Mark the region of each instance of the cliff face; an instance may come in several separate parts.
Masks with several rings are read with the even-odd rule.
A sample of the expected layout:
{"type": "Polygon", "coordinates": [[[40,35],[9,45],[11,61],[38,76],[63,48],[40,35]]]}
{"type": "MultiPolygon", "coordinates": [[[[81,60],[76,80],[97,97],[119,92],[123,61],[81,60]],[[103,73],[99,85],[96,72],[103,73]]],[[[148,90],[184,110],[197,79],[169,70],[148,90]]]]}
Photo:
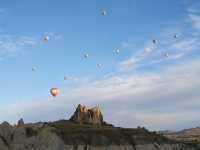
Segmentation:
{"type": "Polygon", "coordinates": [[[144,128],[130,129],[114,127],[104,123],[103,121],[103,117],[99,108],[95,107],[91,109],[87,109],[83,106],[79,105],[76,110],[70,121],[66,120],[62,120],[54,122],[47,122],[31,123],[27,124],[21,119],[16,126],[12,126],[6,122],[0,124],[0,150],[198,150],[198,144],[197,146],[178,143],[165,137],[155,133],[154,132],[150,132],[144,128]]]}

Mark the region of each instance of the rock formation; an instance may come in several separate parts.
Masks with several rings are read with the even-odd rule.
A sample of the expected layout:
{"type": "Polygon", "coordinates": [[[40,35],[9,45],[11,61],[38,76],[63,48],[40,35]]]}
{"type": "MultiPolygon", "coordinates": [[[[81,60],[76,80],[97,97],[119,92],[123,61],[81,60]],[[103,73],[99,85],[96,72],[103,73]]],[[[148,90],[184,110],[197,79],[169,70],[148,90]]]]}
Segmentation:
{"type": "Polygon", "coordinates": [[[17,127],[18,126],[23,126],[24,124],[24,122],[22,118],[18,121],[17,127]]]}
{"type": "Polygon", "coordinates": [[[103,124],[103,116],[99,107],[97,106],[90,109],[88,109],[84,106],[80,104],[79,104],[77,108],[76,109],[76,110],[73,115],[70,119],[70,121],[73,121],[79,123],[97,124],[103,124]]]}

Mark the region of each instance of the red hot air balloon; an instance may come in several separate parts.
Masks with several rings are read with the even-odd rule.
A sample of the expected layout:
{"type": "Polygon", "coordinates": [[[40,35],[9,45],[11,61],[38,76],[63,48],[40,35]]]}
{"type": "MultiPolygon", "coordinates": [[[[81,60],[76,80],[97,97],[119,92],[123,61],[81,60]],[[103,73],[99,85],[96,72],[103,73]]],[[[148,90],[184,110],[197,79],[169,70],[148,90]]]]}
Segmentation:
{"type": "Polygon", "coordinates": [[[58,89],[56,88],[51,88],[50,92],[53,97],[56,97],[58,94],[58,89]]]}

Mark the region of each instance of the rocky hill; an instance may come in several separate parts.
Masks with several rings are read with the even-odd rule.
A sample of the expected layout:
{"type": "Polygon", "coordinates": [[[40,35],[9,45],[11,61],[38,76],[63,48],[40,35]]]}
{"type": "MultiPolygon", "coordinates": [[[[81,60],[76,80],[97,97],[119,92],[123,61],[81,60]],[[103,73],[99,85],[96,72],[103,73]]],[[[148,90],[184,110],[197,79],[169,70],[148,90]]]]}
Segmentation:
{"type": "Polygon", "coordinates": [[[95,107],[91,109],[87,109],[85,106],[79,105],[70,120],[61,120],[53,122],[24,123],[23,119],[19,119],[18,125],[12,127],[8,122],[3,122],[0,126],[0,150],[196,150],[199,148],[195,145],[190,145],[179,142],[174,141],[154,132],[150,132],[144,128],[131,129],[115,127],[103,121],[103,116],[99,108],[95,107]]]}

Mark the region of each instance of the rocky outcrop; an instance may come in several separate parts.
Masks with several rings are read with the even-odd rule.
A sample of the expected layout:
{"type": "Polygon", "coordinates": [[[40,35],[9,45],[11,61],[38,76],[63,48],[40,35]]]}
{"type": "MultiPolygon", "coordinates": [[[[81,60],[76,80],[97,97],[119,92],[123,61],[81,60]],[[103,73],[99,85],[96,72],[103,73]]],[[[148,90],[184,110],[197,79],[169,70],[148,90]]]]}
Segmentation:
{"type": "MultiPolygon", "coordinates": [[[[12,137],[14,130],[12,126],[7,122],[3,122],[0,126],[0,140],[1,142],[0,143],[2,143],[5,145],[2,147],[8,146],[8,143],[10,143],[12,139],[12,137]]],[[[1,150],[1,147],[0,149],[1,150]]]]}
{"type": "Polygon", "coordinates": [[[82,123],[97,124],[102,124],[104,123],[103,118],[103,116],[99,107],[97,106],[90,109],[88,109],[84,106],[80,104],[79,104],[77,108],[76,109],[76,110],[73,115],[70,119],[70,121],[76,122],[78,123],[82,123]]]}
{"type": "Polygon", "coordinates": [[[18,126],[23,126],[24,124],[23,118],[21,118],[18,122],[17,126],[20,127],[18,126]]]}
{"type": "Polygon", "coordinates": [[[37,124],[27,124],[22,126],[14,127],[10,125],[6,122],[5,122],[0,125],[0,150],[65,150],[64,148],[65,146],[61,138],[58,136],[57,135],[55,131],[55,128],[49,126],[44,128],[41,128],[41,126],[37,124]]]}

